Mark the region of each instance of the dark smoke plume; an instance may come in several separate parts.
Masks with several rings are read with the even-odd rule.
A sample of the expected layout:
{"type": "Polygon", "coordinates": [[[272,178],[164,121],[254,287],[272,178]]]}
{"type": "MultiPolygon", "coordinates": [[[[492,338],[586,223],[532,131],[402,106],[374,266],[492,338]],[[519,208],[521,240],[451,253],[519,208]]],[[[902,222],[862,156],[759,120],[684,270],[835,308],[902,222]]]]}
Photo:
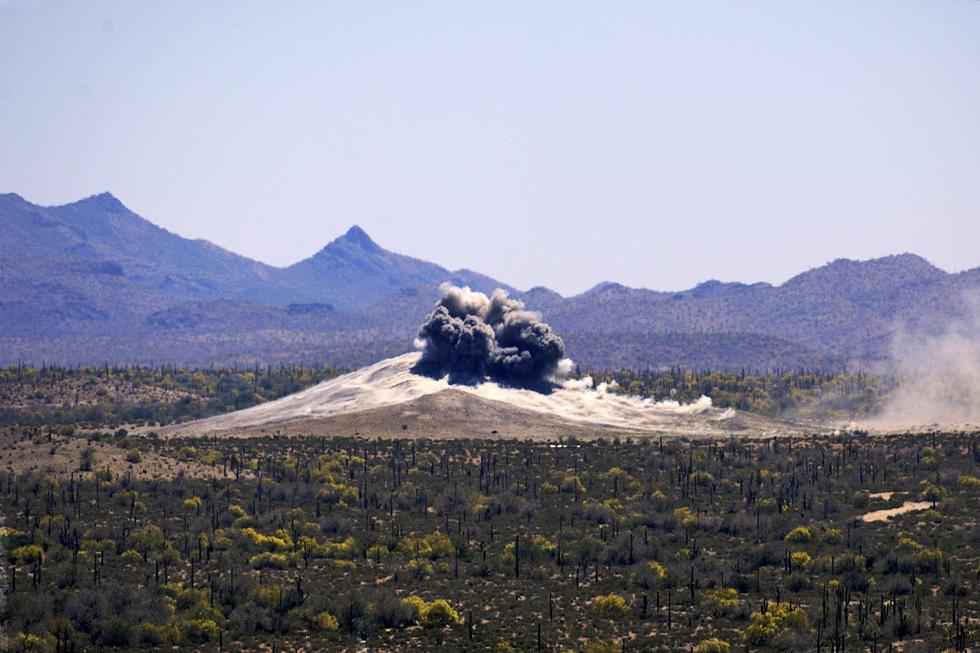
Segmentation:
{"type": "Polygon", "coordinates": [[[414,371],[439,378],[448,374],[451,382],[477,383],[489,378],[500,382],[518,385],[539,385],[548,382],[555,374],[564,358],[564,343],[546,323],[540,321],[540,315],[525,309],[521,301],[509,298],[505,292],[498,289],[491,296],[443,283],[441,289],[443,296],[420,328],[417,344],[423,351],[414,371]]]}

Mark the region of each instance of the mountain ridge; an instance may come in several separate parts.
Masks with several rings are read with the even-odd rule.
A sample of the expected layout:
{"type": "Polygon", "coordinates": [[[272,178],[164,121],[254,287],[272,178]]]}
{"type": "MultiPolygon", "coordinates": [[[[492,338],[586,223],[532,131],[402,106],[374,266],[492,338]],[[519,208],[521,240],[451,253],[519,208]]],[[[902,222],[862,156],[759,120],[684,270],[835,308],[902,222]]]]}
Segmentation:
{"type": "Polygon", "coordinates": [[[385,249],[356,224],[306,259],[280,268],[231,252],[210,241],[181,237],[134,213],[109,192],[54,207],[37,206],[14,192],[0,196],[0,362],[51,360],[78,362],[106,359],[134,362],[152,351],[156,360],[171,356],[174,362],[201,364],[244,361],[310,360],[347,364],[370,362],[374,356],[409,349],[417,327],[438,296],[438,285],[446,281],[488,292],[500,286],[539,312],[571,343],[570,352],[593,367],[658,365],[742,367],[866,365],[889,358],[889,341],[900,324],[925,332],[939,332],[947,323],[970,315],[969,294],[980,294],[980,268],[949,274],[918,255],[906,253],[862,261],[839,259],[797,274],[781,284],[726,282],[710,279],[682,291],[649,290],[607,281],[568,298],[541,285],[524,291],[470,269],[455,270],[385,249]],[[110,348],[105,338],[117,337],[110,348]]]}
{"type": "MultiPolygon", "coordinates": [[[[353,223],[345,233],[333,239],[311,255],[285,266],[277,266],[239,254],[207,239],[183,237],[133,212],[110,192],[104,191],[68,203],[55,205],[35,205],[16,192],[0,193],[0,209],[5,199],[13,198],[33,208],[42,210],[92,206],[104,211],[128,213],[155,229],[186,242],[204,245],[216,252],[271,270],[285,271],[332,251],[349,251],[348,245],[373,253],[385,253],[440,269],[450,274],[479,276],[487,279],[491,278],[466,268],[453,271],[438,264],[387,250],[374,241],[363,228],[353,223]]],[[[707,279],[690,288],[681,290],[661,290],[638,286],[630,286],[609,280],[599,282],[582,292],[565,295],[544,286],[535,286],[528,290],[544,290],[566,299],[593,294],[612,288],[670,294],[695,291],[704,286],[752,287],[763,286],[777,288],[804,282],[815,275],[826,276],[843,267],[863,266],[868,264],[888,266],[891,262],[903,262],[902,266],[893,267],[898,270],[912,266],[928,271],[936,276],[965,273],[979,270],[980,266],[957,272],[949,272],[937,266],[920,255],[910,252],[904,252],[866,259],[839,258],[801,272],[780,283],[762,281],[748,282],[707,279]]],[[[515,290],[512,286],[497,282],[506,289],[515,290]]]]}

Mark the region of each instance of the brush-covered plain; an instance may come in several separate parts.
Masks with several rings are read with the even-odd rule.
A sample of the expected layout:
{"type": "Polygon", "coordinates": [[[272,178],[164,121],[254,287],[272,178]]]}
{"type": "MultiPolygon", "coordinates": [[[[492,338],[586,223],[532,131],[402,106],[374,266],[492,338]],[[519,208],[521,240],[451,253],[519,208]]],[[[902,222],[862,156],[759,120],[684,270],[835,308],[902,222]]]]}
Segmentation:
{"type": "Polygon", "coordinates": [[[339,438],[168,439],[104,433],[64,434],[7,430],[3,447],[31,444],[38,456],[72,447],[80,456],[52,471],[10,467],[0,476],[6,597],[3,618],[11,650],[56,651],[160,649],[313,651],[318,650],[724,651],[837,650],[967,651],[977,646],[980,614],[980,432],[753,440],[613,440],[542,442],[476,439],[447,441],[339,438]],[[913,507],[881,521],[862,517],[908,503],[913,507]],[[150,473],[132,473],[147,458],[172,461],[150,473]]]}

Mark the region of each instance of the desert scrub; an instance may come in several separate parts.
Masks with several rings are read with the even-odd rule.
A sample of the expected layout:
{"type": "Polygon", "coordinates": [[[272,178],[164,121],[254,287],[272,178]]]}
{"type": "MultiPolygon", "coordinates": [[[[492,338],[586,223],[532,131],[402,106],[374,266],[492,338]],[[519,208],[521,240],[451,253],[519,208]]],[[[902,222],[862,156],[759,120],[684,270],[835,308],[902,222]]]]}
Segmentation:
{"type": "Polygon", "coordinates": [[[404,564],[400,572],[407,577],[420,580],[433,574],[434,569],[432,563],[425,559],[412,559],[404,564]]]}
{"type": "Polygon", "coordinates": [[[697,521],[697,518],[694,512],[687,506],[682,506],[674,510],[673,513],[674,518],[682,525],[686,527],[690,527],[696,525],[697,521]]]}
{"type": "Polygon", "coordinates": [[[17,564],[22,565],[43,561],[44,557],[43,548],[39,545],[24,545],[11,550],[10,556],[17,564]]]}
{"type": "Polygon", "coordinates": [[[427,604],[426,608],[423,615],[423,623],[426,627],[433,628],[440,628],[451,625],[457,624],[461,621],[456,610],[452,608],[446,600],[439,598],[427,604]]]}
{"type": "Polygon", "coordinates": [[[789,553],[790,570],[805,570],[810,567],[812,560],[811,556],[806,551],[793,551],[789,553]]]}
{"type": "Polygon", "coordinates": [[[731,645],[727,642],[718,638],[709,638],[698,643],[694,648],[694,653],[729,653],[732,649],[731,645]]]}
{"type": "Polygon", "coordinates": [[[451,556],[454,550],[454,546],[451,539],[443,533],[438,531],[419,538],[406,537],[400,540],[396,549],[401,553],[427,558],[434,560],[451,556]]]}
{"type": "Polygon", "coordinates": [[[638,564],[633,577],[634,583],[639,587],[646,589],[657,589],[666,587],[668,573],[666,568],[660,563],[656,561],[647,561],[638,564]]]}
{"type": "MultiPolygon", "coordinates": [[[[556,544],[543,535],[536,535],[526,540],[522,539],[519,544],[520,554],[521,559],[533,562],[550,559],[555,554],[556,548],[556,544]]],[[[514,560],[515,542],[509,542],[505,548],[505,556],[510,560],[514,560]]]]}
{"type": "Polygon", "coordinates": [[[804,526],[799,526],[790,531],[784,538],[784,540],[791,543],[802,544],[810,542],[813,538],[810,529],[804,526]]]}
{"type": "Polygon", "coordinates": [[[145,622],[139,625],[137,629],[137,640],[140,644],[148,646],[175,646],[180,643],[182,636],[179,628],[176,623],[171,622],[160,624],[145,622]]]}
{"type": "Polygon", "coordinates": [[[291,556],[285,553],[267,552],[262,552],[248,558],[250,566],[256,569],[286,569],[291,563],[291,556]]]}
{"type": "Polygon", "coordinates": [[[925,501],[938,502],[944,499],[947,493],[945,489],[941,487],[928,482],[929,481],[923,481],[921,492],[921,496],[925,501]]]}
{"type": "Polygon", "coordinates": [[[407,609],[412,620],[430,628],[439,628],[460,623],[459,613],[444,599],[439,598],[427,603],[424,599],[416,595],[411,595],[402,600],[402,605],[407,609]]]}
{"type": "Polygon", "coordinates": [[[980,478],[970,475],[961,475],[957,480],[958,485],[962,488],[971,489],[975,489],[980,488],[980,478]]]}
{"type": "Polygon", "coordinates": [[[844,536],[843,532],[840,528],[828,527],[823,531],[822,538],[825,543],[833,545],[841,544],[844,540],[844,536]]]}
{"type": "Polygon", "coordinates": [[[729,615],[739,608],[739,604],[738,591],[733,588],[716,588],[707,591],[704,596],[703,603],[704,607],[717,617],[729,615]]]}
{"type": "Polygon", "coordinates": [[[48,651],[53,651],[56,641],[53,636],[42,636],[31,633],[22,633],[17,634],[9,644],[9,651],[12,653],[45,653],[48,651]]]}
{"type": "Polygon", "coordinates": [[[755,646],[764,646],[778,639],[791,640],[798,636],[804,635],[808,636],[812,630],[812,625],[805,611],[799,607],[791,609],[788,603],[781,603],[768,604],[765,612],[753,612],[750,616],[750,622],[743,632],[743,637],[748,644],[755,646]]]}
{"type": "MultiPolygon", "coordinates": [[[[975,646],[974,615],[980,614],[974,520],[980,512],[980,495],[958,479],[977,474],[980,433],[865,437],[847,436],[711,441],[650,440],[565,441],[564,446],[502,439],[439,441],[332,437],[203,439],[142,438],[138,448],[162,463],[158,478],[141,480],[120,463],[121,475],[58,474],[0,470],[0,503],[7,526],[0,534],[7,558],[20,546],[41,546],[44,560],[8,566],[5,624],[8,633],[24,632],[78,651],[143,647],[218,648],[194,622],[214,621],[226,650],[329,648],[348,641],[370,650],[487,650],[504,641],[517,650],[536,650],[538,622],[547,650],[620,650],[625,638],[628,650],[693,650],[717,639],[739,650],[815,650],[825,596],[830,620],[819,631],[821,650],[833,650],[835,603],[849,594],[853,618],[838,629],[856,648],[862,639],[856,605],[871,606],[863,634],[877,634],[879,651],[901,646],[903,629],[918,627],[916,601],[921,604],[922,624],[915,646],[935,652],[957,643],[953,607],[964,629],[966,651],[975,646]],[[946,491],[938,524],[924,510],[869,524],[850,500],[858,492],[893,491],[896,496],[918,501],[925,481],[946,491]],[[169,476],[183,447],[222,454],[206,478],[169,476]],[[939,470],[919,466],[915,454],[929,441],[939,470]],[[315,622],[321,612],[336,618],[337,631],[321,630],[315,622]],[[319,491],[341,485],[348,498],[333,502],[319,491]],[[702,470],[715,480],[700,486],[689,477],[702,470]],[[810,532],[805,543],[785,540],[800,528],[810,532]],[[807,570],[799,569],[801,552],[813,557],[807,570]],[[879,614],[882,594],[888,609],[883,621],[879,614]],[[566,476],[581,481],[562,490],[566,476]],[[639,487],[629,491],[626,473],[639,487]],[[778,596],[795,608],[771,602],[778,596]],[[895,596],[905,609],[891,609],[895,596]]],[[[91,438],[98,456],[115,436],[110,433],[91,438]]]]}
{"type": "Polygon", "coordinates": [[[337,619],[333,615],[325,611],[316,614],[314,620],[316,629],[322,632],[335,632],[339,630],[340,625],[337,619]]]}
{"type": "Polygon", "coordinates": [[[256,547],[270,551],[277,550],[291,550],[293,547],[293,542],[289,532],[284,529],[279,529],[274,535],[268,535],[260,532],[254,528],[250,527],[242,528],[241,534],[249,543],[256,547]]]}
{"type": "Polygon", "coordinates": [[[621,596],[617,594],[609,594],[595,597],[590,603],[593,612],[602,617],[614,619],[626,616],[631,612],[625,599],[621,596]]]}
{"type": "Polygon", "coordinates": [[[189,619],[181,622],[180,629],[184,641],[191,644],[200,644],[218,639],[219,633],[219,627],[216,621],[212,619],[189,619]]]}

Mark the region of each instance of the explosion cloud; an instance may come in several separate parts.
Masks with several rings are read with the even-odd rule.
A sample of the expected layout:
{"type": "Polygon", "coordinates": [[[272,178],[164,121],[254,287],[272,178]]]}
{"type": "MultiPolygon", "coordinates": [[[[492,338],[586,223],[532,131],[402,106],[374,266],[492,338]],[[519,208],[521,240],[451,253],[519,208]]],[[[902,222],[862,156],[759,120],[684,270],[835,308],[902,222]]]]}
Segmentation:
{"type": "Polygon", "coordinates": [[[489,378],[501,382],[519,385],[535,385],[547,382],[557,371],[564,358],[564,343],[535,312],[526,310],[522,301],[509,298],[503,290],[496,290],[491,296],[444,283],[440,288],[442,297],[420,328],[417,343],[423,353],[414,371],[432,376],[449,375],[451,381],[473,383],[489,378]]]}

